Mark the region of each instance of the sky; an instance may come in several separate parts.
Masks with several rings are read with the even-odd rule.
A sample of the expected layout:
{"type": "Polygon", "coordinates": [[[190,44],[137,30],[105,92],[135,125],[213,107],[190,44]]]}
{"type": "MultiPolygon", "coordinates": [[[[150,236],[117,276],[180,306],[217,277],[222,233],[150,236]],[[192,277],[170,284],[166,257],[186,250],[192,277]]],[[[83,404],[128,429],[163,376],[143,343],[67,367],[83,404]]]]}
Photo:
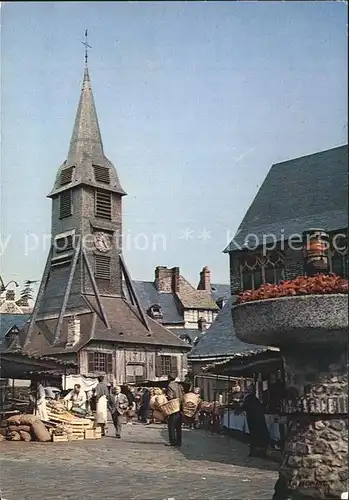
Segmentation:
{"type": "Polygon", "coordinates": [[[85,28],[89,29],[89,68],[106,156],[116,165],[123,189],[129,194],[123,200],[124,256],[133,279],[153,280],[156,265],[179,266],[183,275],[196,286],[201,268],[206,265],[211,269],[211,281],[217,283],[229,283],[229,261],[223,250],[233,236],[272,164],[347,143],[347,3],[338,1],[322,2],[33,2],[1,4],[1,159],[0,274],[4,281],[40,280],[49,249],[48,238],[51,228],[51,200],[46,197],[53,185],[57,169],[66,158],[80,91],[84,65],[84,48],[82,44],[85,28]]]}

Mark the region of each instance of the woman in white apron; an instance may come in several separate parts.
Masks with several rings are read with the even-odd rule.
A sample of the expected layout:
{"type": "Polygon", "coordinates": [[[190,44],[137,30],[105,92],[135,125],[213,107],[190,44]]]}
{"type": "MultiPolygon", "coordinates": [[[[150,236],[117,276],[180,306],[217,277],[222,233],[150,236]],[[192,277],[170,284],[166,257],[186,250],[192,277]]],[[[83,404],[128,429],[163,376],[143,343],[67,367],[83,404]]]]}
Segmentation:
{"type": "Polygon", "coordinates": [[[35,399],[32,395],[31,397],[31,401],[35,403],[33,414],[37,416],[40,420],[44,421],[48,421],[49,420],[47,411],[46,402],[46,397],[45,390],[42,384],[40,382],[37,387],[36,393],[36,397],[35,399]]]}
{"type": "Polygon", "coordinates": [[[109,391],[107,386],[104,382],[104,378],[105,377],[102,376],[98,377],[99,384],[96,387],[96,393],[95,391],[96,399],[96,412],[95,423],[101,427],[101,432],[102,436],[105,436],[105,426],[107,422],[108,401],[109,397],[109,391]]]}

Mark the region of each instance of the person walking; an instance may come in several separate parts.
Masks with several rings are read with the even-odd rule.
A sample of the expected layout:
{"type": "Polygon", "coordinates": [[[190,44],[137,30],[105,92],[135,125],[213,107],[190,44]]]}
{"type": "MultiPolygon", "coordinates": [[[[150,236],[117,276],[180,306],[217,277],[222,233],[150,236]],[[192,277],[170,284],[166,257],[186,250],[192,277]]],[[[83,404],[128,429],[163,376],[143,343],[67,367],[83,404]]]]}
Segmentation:
{"type": "Polygon", "coordinates": [[[128,400],[125,394],[122,393],[120,386],[116,386],[113,391],[113,393],[110,398],[109,407],[115,429],[116,434],[116,438],[121,438],[122,423],[122,419],[125,412],[128,408],[129,404],[128,400]]]}
{"type": "Polygon", "coordinates": [[[101,427],[101,435],[105,437],[105,427],[107,423],[107,414],[109,394],[108,386],[105,384],[103,376],[98,376],[98,383],[96,387],[95,393],[96,401],[96,414],[95,421],[97,425],[101,427]]]}
{"type": "MultiPolygon", "coordinates": [[[[168,426],[169,442],[166,446],[171,446],[180,447],[182,444],[182,415],[180,411],[178,411],[168,416],[168,426]]],[[[179,399],[181,404],[182,403],[184,392],[182,387],[177,381],[175,376],[169,374],[168,381],[169,383],[167,388],[166,395],[168,400],[179,399]]]]}

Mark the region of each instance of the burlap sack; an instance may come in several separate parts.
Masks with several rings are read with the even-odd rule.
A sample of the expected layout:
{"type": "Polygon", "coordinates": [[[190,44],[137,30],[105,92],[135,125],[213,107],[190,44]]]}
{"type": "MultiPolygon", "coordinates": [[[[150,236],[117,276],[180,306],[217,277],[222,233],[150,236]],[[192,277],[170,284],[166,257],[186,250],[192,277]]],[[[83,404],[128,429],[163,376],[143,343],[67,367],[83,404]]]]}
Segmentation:
{"type": "Polygon", "coordinates": [[[21,439],[20,434],[17,432],[13,431],[8,434],[8,439],[12,441],[20,441],[21,439]]]}
{"type": "Polygon", "coordinates": [[[161,422],[164,422],[166,420],[166,416],[160,411],[156,410],[153,410],[153,419],[157,420],[161,422]]]}
{"type": "Polygon", "coordinates": [[[0,442],[7,440],[6,439],[4,435],[0,434],[0,442]]]}
{"type": "Polygon", "coordinates": [[[31,435],[30,433],[23,431],[19,431],[19,435],[20,435],[22,441],[24,441],[28,442],[32,440],[31,435]]]}
{"type": "Polygon", "coordinates": [[[39,421],[38,417],[36,415],[26,414],[20,416],[20,422],[18,422],[22,425],[31,425],[35,422],[39,421]]]}
{"type": "Polygon", "coordinates": [[[10,417],[6,420],[7,425],[19,425],[20,423],[20,419],[21,415],[14,415],[10,417]]]}
{"type": "Polygon", "coordinates": [[[37,420],[32,424],[31,429],[32,435],[35,436],[36,440],[43,442],[51,441],[51,437],[48,431],[43,423],[39,420],[37,420]]]}
{"type": "Polygon", "coordinates": [[[27,425],[10,425],[9,427],[8,425],[8,430],[11,431],[19,432],[22,431],[29,433],[31,432],[31,426],[27,425]]]}

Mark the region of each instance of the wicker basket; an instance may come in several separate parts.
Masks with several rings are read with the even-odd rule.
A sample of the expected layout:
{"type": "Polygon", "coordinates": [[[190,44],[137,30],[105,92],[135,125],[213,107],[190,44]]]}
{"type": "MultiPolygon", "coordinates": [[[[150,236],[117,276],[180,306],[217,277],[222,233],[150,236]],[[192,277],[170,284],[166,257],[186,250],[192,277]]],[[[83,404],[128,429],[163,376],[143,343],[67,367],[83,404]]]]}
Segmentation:
{"type": "Polygon", "coordinates": [[[173,399],[160,406],[159,410],[165,415],[168,416],[172,414],[180,411],[180,400],[178,399],[173,399]]]}
{"type": "Polygon", "coordinates": [[[196,413],[198,410],[200,402],[200,397],[197,395],[193,393],[188,393],[184,395],[182,414],[183,412],[183,415],[189,418],[193,418],[196,413]]]}

